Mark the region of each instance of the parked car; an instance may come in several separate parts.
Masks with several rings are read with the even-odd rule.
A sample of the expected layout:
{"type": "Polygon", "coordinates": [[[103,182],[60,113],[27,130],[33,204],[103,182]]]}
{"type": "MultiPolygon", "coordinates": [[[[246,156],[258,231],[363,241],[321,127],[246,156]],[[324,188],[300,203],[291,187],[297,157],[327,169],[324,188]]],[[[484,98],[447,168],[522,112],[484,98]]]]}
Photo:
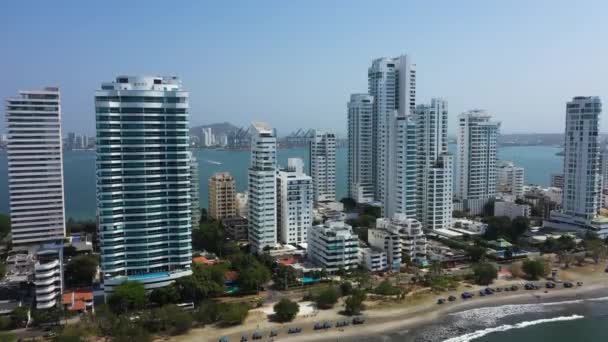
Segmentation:
{"type": "Polygon", "coordinates": [[[456,300],[456,297],[452,295],[451,294],[448,298],[448,302],[449,301],[451,302],[456,300]]]}
{"type": "Polygon", "coordinates": [[[512,285],[510,289],[512,291],[516,291],[520,288],[516,285],[512,285]]]}
{"type": "Polygon", "coordinates": [[[263,337],[261,332],[254,332],[252,336],[252,339],[255,340],[262,339],[262,337],[263,337]]]}
{"type": "Polygon", "coordinates": [[[323,324],[319,323],[315,323],[314,326],[314,330],[319,330],[323,329],[323,324]]]}
{"type": "Polygon", "coordinates": [[[464,299],[468,299],[473,297],[473,294],[469,292],[463,292],[461,295],[462,298],[464,299]]]}
{"type": "Polygon", "coordinates": [[[352,323],[355,325],[364,324],[365,320],[363,318],[359,317],[356,317],[352,319],[352,323]]]}
{"type": "Polygon", "coordinates": [[[332,324],[330,321],[325,321],[323,324],[323,328],[326,329],[332,328],[333,325],[332,324]]]}
{"type": "Polygon", "coordinates": [[[486,295],[490,295],[494,294],[494,290],[493,290],[490,288],[485,288],[484,292],[485,292],[486,295]]]}
{"type": "Polygon", "coordinates": [[[226,336],[222,336],[219,340],[219,342],[229,342],[229,340],[226,336]]]}
{"type": "Polygon", "coordinates": [[[240,340],[242,342],[246,342],[248,341],[248,337],[246,336],[242,336],[240,340]]]}
{"type": "Polygon", "coordinates": [[[570,282],[564,282],[563,284],[564,288],[572,288],[573,286],[574,285],[570,282]]]}
{"type": "Polygon", "coordinates": [[[443,304],[445,303],[445,299],[444,298],[440,298],[437,300],[437,304],[443,304]]]}
{"type": "Polygon", "coordinates": [[[297,327],[292,327],[288,329],[288,334],[296,334],[301,332],[302,330],[301,328],[297,327]]]}
{"type": "Polygon", "coordinates": [[[552,282],[550,282],[550,281],[546,283],[545,286],[548,290],[549,289],[555,288],[556,284],[552,282]]]}
{"type": "Polygon", "coordinates": [[[272,337],[276,337],[278,335],[278,331],[276,330],[271,330],[270,335],[268,336],[272,337]]]}

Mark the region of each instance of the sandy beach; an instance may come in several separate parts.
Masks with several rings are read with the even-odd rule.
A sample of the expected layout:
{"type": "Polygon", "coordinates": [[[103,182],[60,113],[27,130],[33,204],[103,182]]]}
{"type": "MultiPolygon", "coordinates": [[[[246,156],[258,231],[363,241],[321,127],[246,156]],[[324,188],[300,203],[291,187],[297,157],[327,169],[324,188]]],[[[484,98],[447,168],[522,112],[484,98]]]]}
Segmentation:
{"type": "MultiPolygon", "coordinates": [[[[498,306],[508,304],[529,304],[602,297],[608,296],[608,275],[596,269],[589,273],[568,272],[563,279],[576,279],[584,282],[584,286],[567,289],[560,285],[554,289],[524,290],[521,286],[525,281],[498,281],[491,287],[504,286],[511,284],[520,284],[520,290],[516,292],[503,292],[483,297],[476,296],[468,300],[462,300],[459,295],[461,291],[469,291],[477,294],[481,286],[462,287],[457,291],[452,291],[439,294],[427,294],[401,301],[371,301],[367,310],[362,313],[366,324],[316,331],[312,329],[315,322],[349,320],[350,318],[339,313],[343,306],[339,302],[334,309],[318,311],[299,316],[292,322],[285,324],[271,322],[267,319],[268,307],[252,310],[244,325],[227,328],[209,327],[193,329],[187,335],[172,337],[171,341],[189,342],[200,341],[217,341],[224,335],[232,342],[239,341],[243,335],[248,336],[251,341],[252,332],[259,331],[264,335],[263,341],[268,341],[270,329],[274,329],[279,332],[278,336],[273,338],[274,341],[285,340],[297,342],[318,341],[347,341],[363,336],[370,336],[411,329],[435,322],[452,313],[480,307],[498,306]],[[459,298],[454,302],[441,305],[436,304],[437,298],[445,298],[451,294],[459,298]],[[296,326],[302,328],[302,333],[295,335],[287,335],[287,328],[296,326]]],[[[537,285],[545,282],[537,281],[537,285]]]]}

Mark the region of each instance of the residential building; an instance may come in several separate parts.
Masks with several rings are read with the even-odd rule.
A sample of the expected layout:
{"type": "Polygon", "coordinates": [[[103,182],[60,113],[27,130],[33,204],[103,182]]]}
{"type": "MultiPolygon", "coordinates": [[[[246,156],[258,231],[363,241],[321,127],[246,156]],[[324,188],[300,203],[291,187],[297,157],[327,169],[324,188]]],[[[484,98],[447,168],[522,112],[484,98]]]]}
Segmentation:
{"type": "Polygon", "coordinates": [[[518,204],[513,202],[503,201],[495,201],[494,204],[494,216],[505,216],[511,219],[515,219],[515,218],[520,216],[525,217],[529,217],[531,214],[531,209],[530,205],[526,204],[518,204]]]}
{"type": "Polygon", "coordinates": [[[512,161],[499,161],[497,164],[497,192],[504,194],[508,194],[519,199],[524,197],[524,168],[516,166],[512,161]]]}
{"type": "Polygon", "coordinates": [[[417,175],[418,201],[419,205],[417,217],[424,229],[432,230],[449,228],[451,224],[453,205],[453,186],[452,182],[453,174],[453,159],[448,150],[447,129],[448,106],[447,101],[435,98],[431,100],[430,105],[420,105],[416,106],[417,138],[417,175]]]}
{"type": "Polygon", "coordinates": [[[127,280],[141,281],[148,290],[168,285],[177,279],[191,274],[191,241],[192,219],[191,186],[191,161],[188,143],[188,92],[183,88],[180,78],[173,76],[118,76],[115,81],[102,83],[101,88],[95,92],[97,136],[97,197],[101,266],[106,294],[111,293],[116,286],[127,280]]]}
{"type": "Polygon", "coordinates": [[[314,191],[314,200],[315,204],[319,202],[331,202],[336,200],[336,137],[334,133],[326,132],[319,130],[314,130],[309,145],[310,175],[312,179],[314,191]]]}
{"type": "MultiPolygon", "coordinates": [[[[384,231],[386,237],[390,237],[390,241],[389,248],[396,250],[394,243],[395,236],[399,238],[401,243],[401,260],[397,259],[397,254],[393,252],[393,257],[391,260],[391,253],[388,253],[389,263],[395,269],[397,269],[397,265],[405,258],[417,263],[422,264],[426,263],[426,257],[427,239],[422,229],[422,225],[418,220],[410,218],[402,214],[397,214],[392,218],[377,218],[375,231],[384,231]]],[[[385,249],[379,244],[374,247],[385,249]]],[[[368,232],[368,239],[370,236],[370,229],[368,232]]]]}
{"type": "Polygon", "coordinates": [[[7,159],[8,163],[8,191],[10,199],[11,233],[12,245],[38,244],[63,238],[65,234],[64,193],[62,147],[60,90],[55,87],[48,87],[41,90],[21,91],[18,97],[6,98],[7,159]]]}
{"type": "Polygon", "coordinates": [[[93,291],[90,289],[75,289],[64,292],[62,301],[65,310],[76,313],[81,313],[85,312],[94,313],[94,308],[93,291]]]}
{"type": "Polygon", "coordinates": [[[368,71],[368,94],[373,97],[372,110],[372,153],[373,157],[372,170],[374,177],[375,200],[381,203],[385,211],[392,197],[389,192],[393,190],[390,183],[390,163],[395,154],[390,149],[391,141],[397,139],[391,136],[391,128],[394,124],[394,117],[408,116],[414,113],[416,93],[416,68],[408,54],[393,58],[379,58],[374,60],[368,71]]]}
{"type": "Polygon", "coordinates": [[[455,218],[453,221],[451,230],[457,231],[457,232],[470,235],[481,235],[485,234],[488,224],[478,221],[471,220],[467,219],[463,219],[455,218]]]}
{"type": "Polygon", "coordinates": [[[192,150],[190,153],[190,185],[191,207],[192,228],[194,229],[199,228],[200,223],[201,219],[200,196],[199,174],[199,170],[198,161],[192,150]]]}
{"type": "Polygon", "coordinates": [[[221,220],[224,229],[228,238],[234,241],[240,242],[248,240],[248,221],[245,217],[236,216],[235,217],[225,218],[221,220]]]}
{"type": "Polygon", "coordinates": [[[492,120],[490,114],[482,110],[471,110],[460,115],[457,140],[456,191],[456,197],[462,201],[464,209],[475,215],[480,214],[488,201],[496,196],[496,184],[497,180],[496,165],[497,138],[499,133],[500,123],[492,120]]]}
{"type": "Polygon", "coordinates": [[[277,172],[277,206],[278,230],[281,242],[285,244],[297,244],[306,243],[307,239],[306,237],[309,227],[312,226],[313,216],[313,199],[314,195],[312,178],[303,172],[304,164],[301,158],[288,158],[288,168],[277,172]]]}
{"type": "Polygon", "coordinates": [[[208,180],[209,212],[209,216],[217,221],[225,218],[237,216],[236,203],[236,186],[234,177],[229,172],[219,172],[221,173],[216,173],[208,180]]]}
{"type": "Polygon", "coordinates": [[[388,268],[397,272],[401,268],[402,260],[402,249],[401,236],[398,231],[383,229],[368,229],[368,242],[371,247],[381,250],[386,254],[388,268]]]}
{"type": "Polygon", "coordinates": [[[566,123],[564,147],[564,180],[562,209],[558,211],[553,211],[549,222],[544,222],[544,225],[561,229],[591,229],[603,237],[608,236],[608,220],[598,217],[602,201],[602,190],[601,155],[599,143],[599,121],[602,110],[602,104],[599,97],[587,97],[579,96],[574,98],[566,105],[566,123]]]}
{"type": "Polygon", "coordinates": [[[359,251],[360,263],[365,269],[371,272],[375,272],[384,271],[388,269],[388,261],[386,252],[382,250],[374,248],[361,248],[359,251]]]}
{"type": "Polygon", "coordinates": [[[36,304],[36,309],[47,309],[57,307],[61,302],[61,296],[63,292],[63,243],[59,241],[56,243],[50,243],[42,245],[36,253],[36,262],[34,268],[34,277],[36,304]]]}
{"type": "Polygon", "coordinates": [[[240,193],[236,193],[235,199],[236,205],[237,216],[243,217],[247,218],[248,216],[249,211],[248,198],[248,192],[242,192],[240,193]]]}
{"type": "Polygon", "coordinates": [[[201,141],[201,145],[205,147],[209,147],[215,145],[215,135],[214,135],[211,127],[205,127],[200,130],[202,130],[201,141]]]}
{"type": "Polygon", "coordinates": [[[328,272],[333,273],[341,269],[347,270],[357,268],[358,262],[359,246],[358,237],[352,230],[351,226],[343,222],[334,222],[328,221],[321,225],[311,226],[308,235],[307,253],[310,260],[314,263],[328,272]]]}
{"type": "Polygon", "coordinates": [[[373,101],[373,97],[367,94],[352,94],[348,103],[348,195],[358,203],[370,203],[375,200],[374,187],[375,181],[374,179],[373,166],[375,162],[373,151],[373,122],[372,117],[373,101]]]}
{"type": "Polygon", "coordinates": [[[392,122],[389,128],[391,138],[389,142],[388,182],[388,190],[385,194],[382,210],[385,216],[390,217],[396,214],[403,214],[412,218],[417,217],[419,210],[418,175],[416,125],[415,120],[413,116],[402,116],[395,113],[391,116],[392,122]]]}
{"type": "Polygon", "coordinates": [[[551,174],[551,180],[550,184],[552,188],[553,187],[563,189],[564,183],[564,174],[562,173],[558,174],[551,174]]]}
{"type": "Polygon", "coordinates": [[[251,162],[248,171],[248,185],[249,193],[248,197],[249,211],[248,217],[249,223],[249,227],[248,231],[250,247],[252,251],[262,251],[266,246],[273,247],[277,242],[277,202],[276,171],[277,167],[276,156],[276,131],[264,123],[255,123],[252,125],[251,148],[251,162]]]}

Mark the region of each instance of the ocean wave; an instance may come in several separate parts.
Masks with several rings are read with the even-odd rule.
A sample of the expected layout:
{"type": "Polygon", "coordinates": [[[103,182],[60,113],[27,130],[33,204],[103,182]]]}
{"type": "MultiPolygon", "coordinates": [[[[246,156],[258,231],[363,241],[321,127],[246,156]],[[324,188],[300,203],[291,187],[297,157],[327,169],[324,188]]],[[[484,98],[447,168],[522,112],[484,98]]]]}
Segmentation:
{"type": "Polygon", "coordinates": [[[602,297],[598,298],[593,298],[587,300],[591,301],[608,301],[608,297],[602,297]]]}
{"type": "Polygon", "coordinates": [[[514,324],[507,324],[496,327],[483,329],[479,330],[459,336],[451,338],[444,340],[444,342],[466,342],[482,337],[491,333],[498,332],[502,332],[515,329],[520,329],[536,325],[553,322],[574,320],[584,318],[584,316],[578,315],[573,315],[569,316],[563,316],[552,318],[535,320],[533,321],[526,321],[514,324]]]}

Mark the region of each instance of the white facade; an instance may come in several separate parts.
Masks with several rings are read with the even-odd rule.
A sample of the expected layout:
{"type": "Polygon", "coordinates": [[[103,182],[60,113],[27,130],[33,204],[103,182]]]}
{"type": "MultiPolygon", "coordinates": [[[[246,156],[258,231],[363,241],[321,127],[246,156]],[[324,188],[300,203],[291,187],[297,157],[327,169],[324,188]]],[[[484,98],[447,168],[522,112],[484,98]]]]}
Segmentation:
{"type": "Polygon", "coordinates": [[[199,170],[198,161],[193,152],[191,150],[190,155],[190,180],[191,178],[190,186],[191,204],[191,208],[192,228],[199,228],[201,217],[200,198],[199,175],[199,170]]]}
{"type": "Polygon", "coordinates": [[[334,133],[315,130],[309,145],[310,175],[312,178],[314,189],[314,202],[331,202],[336,200],[336,137],[334,133]]]}
{"type": "Polygon", "coordinates": [[[241,193],[237,193],[235,197],[236,204],[237,216],[247,218],[249,213],[248,194],[248,192],[243,192],[241,193]]]}
{"type": "Polygon", "coordinates": [[[191,241],[192,219],[192,162],[188,144],[189,132],[188,121],[189,95],[177,76],[118,76],[115,81],[102,83],[101,88],[95,92],[96,129],[97,133],[97,199],[102,272],[104,279],[104,292],[111,293],[114,287],[127,280],[141,281],[148,289],[169,285],[176,279],[191,274],[192,252],[191,241]]]}
{"type": "Polygon", "coordinates": [[[288,166],[286,170],[282,170],[277,173],[277,197],[278,227],[281,242],[287,244],[298,244],[307,242],[307,232],[312,225],[313,217],[313,182],[312,178],[303,172],[303,161],[299,158],[288,158],[288,166]]]}
{"type": "MultiPolygon", "coordinates": [[[[385,242],[390,242],[385,246],[394,250],[394,246],[395,237],[399,237],[401,244],[401,259],[406,257],[413,262],[420,263],[426,261],[427,240],[422,228],[421,224],[417,219],[408,218],[402,214],[397,214],[392,218],[378,218],[376,221],[376,227],[375,231],[384,231],[385,242]]],[[[387,253],[391,267],[396,268],[398,263],[402,260],[396,260],[396,254],[391,260],[391,253],[387,253]]],[[[378,243],[376,247],[385,249],[378,243]]],[[[370,238],[369,232],[367,237],[370,238]]]]}
{"type": "Polygon", "coordinates": [[[8,163],[8,187],[10,199],[11,235],[13,245],[34,244],[64,238],[65,234],[62,147],[60,93],[58,88],[49,87],[42,90],[21,91],[19,97],[6,98],[7,159],[8,163]]]}
{"type": "Polygon", "coordinates": [[[310,260],[320,267],[331,273],[337,271],[341,268],[345,270],[357,268],[359,258],[359,247],[357,235],[353,233],[351,226],[342,222],[337,222],[327,221],[324,225],[311,226],[308,235],[307,253],[310,260]]]}
{"type": "Polygon", "coordinates": [[[416,123],[412,116],[404,116],[393,113],[391,123],[389,130],[391,138],[389,142],[389,151],[388,186],[385,198],[383,210],[385,216],[391,217],[396,214],[402,214],[412,218],[417,217],[418,211],[420,206],[419,202],[417,182],[418,169],[417,154],[416,123]]]}
{"type": "Polygon", "coordinates": [[[252,134],[251,139],[251,161],[248,173],[248,193],[249,215],[248,213],[249,227],[248,231],[249,237],[249,241],[252,251],[261,251],[267,246],[273,247],[277,242],[277,202],[276,171],[277,167],[276,156],[276,131],[264,123],[254,123],[251,130],[252,134]]]}
{"type": "Polygon", "coordinates": [[[205,127],[207,128],[202,128],[202,132],[201,137],[202,137],[201,141],[201,145],[205,147],[209,147],[215,145],[215,135],[214,135],[211,127],[205,127]]]}
{"type": "Polygon", "coordinates": [[[375,162],[373,151],[373,121],[372,117],[373,101],[373,97],[366,94],[352,94],[348,103],[348,195],[358,203],[369,203],[373,202],[375,198],[374,189],[375,180],[374,179],[373,166],[375,162]]]}
{"type": "Polygon", "coordinates": [[[454,230],[462,233],[467,232],[473,235],[484,235],[488,225],[485,223],[479,221],[475,221],[466,219],[458,219],[453,219],[452,228],[454,230]]]}
{"type": "Polygon", "coordinates": [[[387,209],[392,196],[389,194],[392,189],[390,183],[390,162],[394,155],[390,148],[392,138],[390,133],[394,116],[409,116],[415,111],[416,85],[416,68],[408,54],[394,58],[379,58],[374,60],[368,71],[368,92],[374,99],[372,110],[372,116],[373,134],[372,138],[373,146],[372,151],[374,158],[372,169],[374,177],[375,200],[383,204],[383,210],[387,209]]]}
{"type": "Polygon", "coordinates": [[[505,216],[511,218],[509,219],[514,219],[519,216],[529,217],[531,213],[531,209],[530,205],[526,204],[517,204],[513,202],[501,201],[496,201],[494,204],[494,216],[505,216]]]}
{"type": "Polygon", "coordinates": [[[523,198],[524,194],[524,168],[516,166],[512,161],[499,161],[497,168],[497,192],[514,196],[516,198],[523,198]]]}
{"type": "Polygon", "coordinates": [[[378,228],[379,229],[368,229],[368,241],[369,245],[384,252],[386,255],[388,267],[389,268],[397,272],[401,267],[402,259],[402,246],[401,237],[398,231],[378,228]]]}
{"type": "Polygon", "coordinates": [[[465,209],[479,211],[488,200],[495,197],[496,193],[497,172],[496,174],[497,145],[500,123],[491,120],[491,116],[483,110],[472,110],[459,115],[459,123],[457,139],[456,192],[456,197],[462,201],[465,209]]]}
{"type": "Polygon", "coordinates": [[[416,109],[418,158],[417,156],[418,167],[417,184],[419,196],[419,212],[417,217],[425,229],[445,229],[451,226],[453,203],[453,160],[452,155],[448,152],[447,127],[448,106],[446,101],[439,99],[432,99],[430,105],[419,105],[416,109]]]}
{"type": "Polygon", "coordinates": [[[37,261],[34,266],[34,280],[36,295],[36,309],[48,309],[62,305],[62,300],[61,296],[63,292],[63,242],[56,245],[43,246],[37,251],[36,256],[37,261]]]}
{"type": "Polygon", "coordinates": [[[375,272],[384,271],[388,269],[388,262],[387,253],[381,250],[373,248],[361,248],[359,251],[360,264],[367,270],[371,272],[375,272]]]}

